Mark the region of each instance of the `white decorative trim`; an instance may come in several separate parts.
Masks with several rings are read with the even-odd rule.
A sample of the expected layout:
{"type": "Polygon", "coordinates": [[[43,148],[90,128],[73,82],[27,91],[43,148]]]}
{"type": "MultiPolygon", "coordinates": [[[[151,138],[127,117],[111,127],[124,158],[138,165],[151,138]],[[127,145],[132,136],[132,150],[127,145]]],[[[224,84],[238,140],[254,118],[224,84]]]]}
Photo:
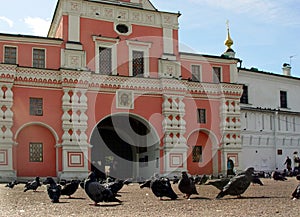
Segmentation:
{"type": "Polygon", "coordinates": [[[133,51],[142,51],[144,54],[144,77],[148,77],[149,75],[149,49],[151,48],[152,42],[135,41],[131,40],[127,40],[126,42],[128,47],[129,47],[129,76],[133,76],[133,72],[132,63],[133,58],[132,55],[133,51]]]}
{"type": "Polygon", "coordinates": [[[112,75],[116,75],[118,74],[117,69],[117,44],[119,41],[119,39],[105,37],[97,36],[93,36],[93,40],[95,43],[95,53],[94,57],[95,61],[95,73],[99,73],[99,60],[98,62],[99,56],[99,49],[100,47],[111,48],[112,50],[112,58],[111,56],[112,64],[112,75]]]}
{"type": "Polygon", "coordinates": [[[69,14],[68,19],[68,41],[80,42],[80,16],[76,15],[73,15],[69,14]]]}

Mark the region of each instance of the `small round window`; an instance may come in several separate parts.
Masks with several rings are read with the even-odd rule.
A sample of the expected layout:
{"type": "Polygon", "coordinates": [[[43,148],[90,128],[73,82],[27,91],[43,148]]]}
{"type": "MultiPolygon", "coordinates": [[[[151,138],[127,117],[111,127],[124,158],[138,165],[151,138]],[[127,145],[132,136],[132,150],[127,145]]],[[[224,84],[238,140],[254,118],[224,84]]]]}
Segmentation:
{"type": "Polygon", "coordinates": [[[127,25],[123,24],[119,24],[116,26],[116,30],[121,33],[124,34],[128,33],[129,29],[129,27],[127,25]]]}

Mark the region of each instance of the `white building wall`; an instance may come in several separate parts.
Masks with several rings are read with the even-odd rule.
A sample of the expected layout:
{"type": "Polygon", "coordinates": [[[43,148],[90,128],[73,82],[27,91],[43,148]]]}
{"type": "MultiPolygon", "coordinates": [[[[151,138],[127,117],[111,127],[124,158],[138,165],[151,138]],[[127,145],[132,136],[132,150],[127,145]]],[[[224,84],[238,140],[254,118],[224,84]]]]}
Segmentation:
{"type": "Polygon", "coordinates": [[[300,99],[298,95],[300,92],[300,78],[277,75],[270,73],[239,69],[238,83],[248,85],[248,104],[241,103],[241,123],[242,151],[241,155],[242,159],[241,165],[243,169],[253,165],[257,170],[270,171],[274,170],[276,167],[281,170],[286,168],[284,163],[287,156],[292,158],[294,150],[300,152],[300,99]],[[287,91],[287,108],[280,108],[280,91],[287,91]]]}

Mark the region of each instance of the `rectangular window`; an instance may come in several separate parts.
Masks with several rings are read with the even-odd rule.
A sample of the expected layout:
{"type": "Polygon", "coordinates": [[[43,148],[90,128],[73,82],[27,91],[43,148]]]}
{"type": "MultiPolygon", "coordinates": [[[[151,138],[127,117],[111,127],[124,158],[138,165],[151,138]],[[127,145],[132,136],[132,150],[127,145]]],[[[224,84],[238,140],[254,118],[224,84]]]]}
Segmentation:
{"type": "Polygon", "coordinates": [[[205,124],[206,122],[206,110],[204,109],[198,109],[198,123],[200,123],[205,124]]]}
{"type": "Polygon", "coordinates": [[[221,75],[221,67],[213,67],[213,83],[218,83],[222,82],[221,75]]]}
{"type": "Polygon", "coordinates": [[[285,91],[280,91],[280,107],[283,108],[287,108],[287,92],[285,91]]]}
{"type": "Polygon", "coordinates": [[[201,70],[200,65],[193,65],[191,66],[192,76],[192,81],[196,81],[200,82],[201,80],[201,70]]]}
{"type": "Polygon", "coordinates": [[[99,74],[106,75],[110,75],[112,72],[112,49],[110,48],[103,47],[99,47],[99,74]]]}
{"type": "Polygon", "coordinates": [[[45,50],[43,49],[33,49],[33,67],[38,68],[45,68],[45,50]]]}
{"type": "Polygon", "coordinates": [[[144,52],[142,51],[133,51],[132,56],[132,66],[133,76],[143,75],[144,73],[144,52]]]}
{"type": "Polygon", "coordinates": [[[240,100],[241,103],[248,104],[248,86],[244,85],[243,86],[243,92],[241,97],[240,100]]]}
{"type": "Polygon", "coordinates": [[[37,116],[43,116],[43,99],[41,98],[30,98],[30,115],[37,116]]]}
{"type": "Polygon", "coordinates": [[[192,157],[193,162],[202,162],[202,146],[193,146],[192,157]]]}
{"type": "Polygon", "coordinates": [[[15,47],[11,47],[5,46],[4,57],[4,63],[12,64],[16,64],[17,60],[16,62],[17,48],[15,47]]]}
{"type": "Polygon", "coordinates": [[[29,146],[29,161],[32,162],[43,162],[43,144],[41,143],[30,143],[29,146]]]}

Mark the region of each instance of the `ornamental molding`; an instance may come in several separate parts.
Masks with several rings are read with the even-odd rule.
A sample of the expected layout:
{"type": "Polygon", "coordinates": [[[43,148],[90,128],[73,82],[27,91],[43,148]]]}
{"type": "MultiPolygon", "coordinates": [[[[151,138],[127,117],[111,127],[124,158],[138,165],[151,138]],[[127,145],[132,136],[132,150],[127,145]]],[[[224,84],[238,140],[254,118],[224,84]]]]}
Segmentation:
{"type": "MultiPolygon", "coordinates": [[[[140,7],[134,7],[126,6],[122,4],[110,4],[101,2],[91,1],[79,1],[73,0],[71,1],[63,1],[59,8],[62,8],[62,12],[59,10],[60,16],[55,17],[56,19],[54,19],[55,23],[56,24],[52,26],[58,27],[56,20],[63,14],[68,15],[68,14],[75,15],[85,18],[97,20],[102,20],[112,22],[120,22],[130,24],[155,27],[161,28],[163,26],[170,28],[177,29],[179,28],[178,15],[177,13],[173,13],[157,11],[152,10],[144,9],[140,7]]],[[[51,35],[55,34],[51,30],[51,35]]]]}
{"type": "Polygon", "coordinates": [[[36,87],[34,86],[51,87],[57,88],[61,87],[61,85],[60,72],[55,70],[40,69],[34,68],[17,68],[15,77],[14,84],[21,85],[31,86],[36,87]]]}
{"type": "Polygon", "coordinates": [[[0,82],[10,83],[14,83],[13,82],[15,78],[16,72],[16,67],[17,67],[16,65],[0,64],[0,82]]]}

